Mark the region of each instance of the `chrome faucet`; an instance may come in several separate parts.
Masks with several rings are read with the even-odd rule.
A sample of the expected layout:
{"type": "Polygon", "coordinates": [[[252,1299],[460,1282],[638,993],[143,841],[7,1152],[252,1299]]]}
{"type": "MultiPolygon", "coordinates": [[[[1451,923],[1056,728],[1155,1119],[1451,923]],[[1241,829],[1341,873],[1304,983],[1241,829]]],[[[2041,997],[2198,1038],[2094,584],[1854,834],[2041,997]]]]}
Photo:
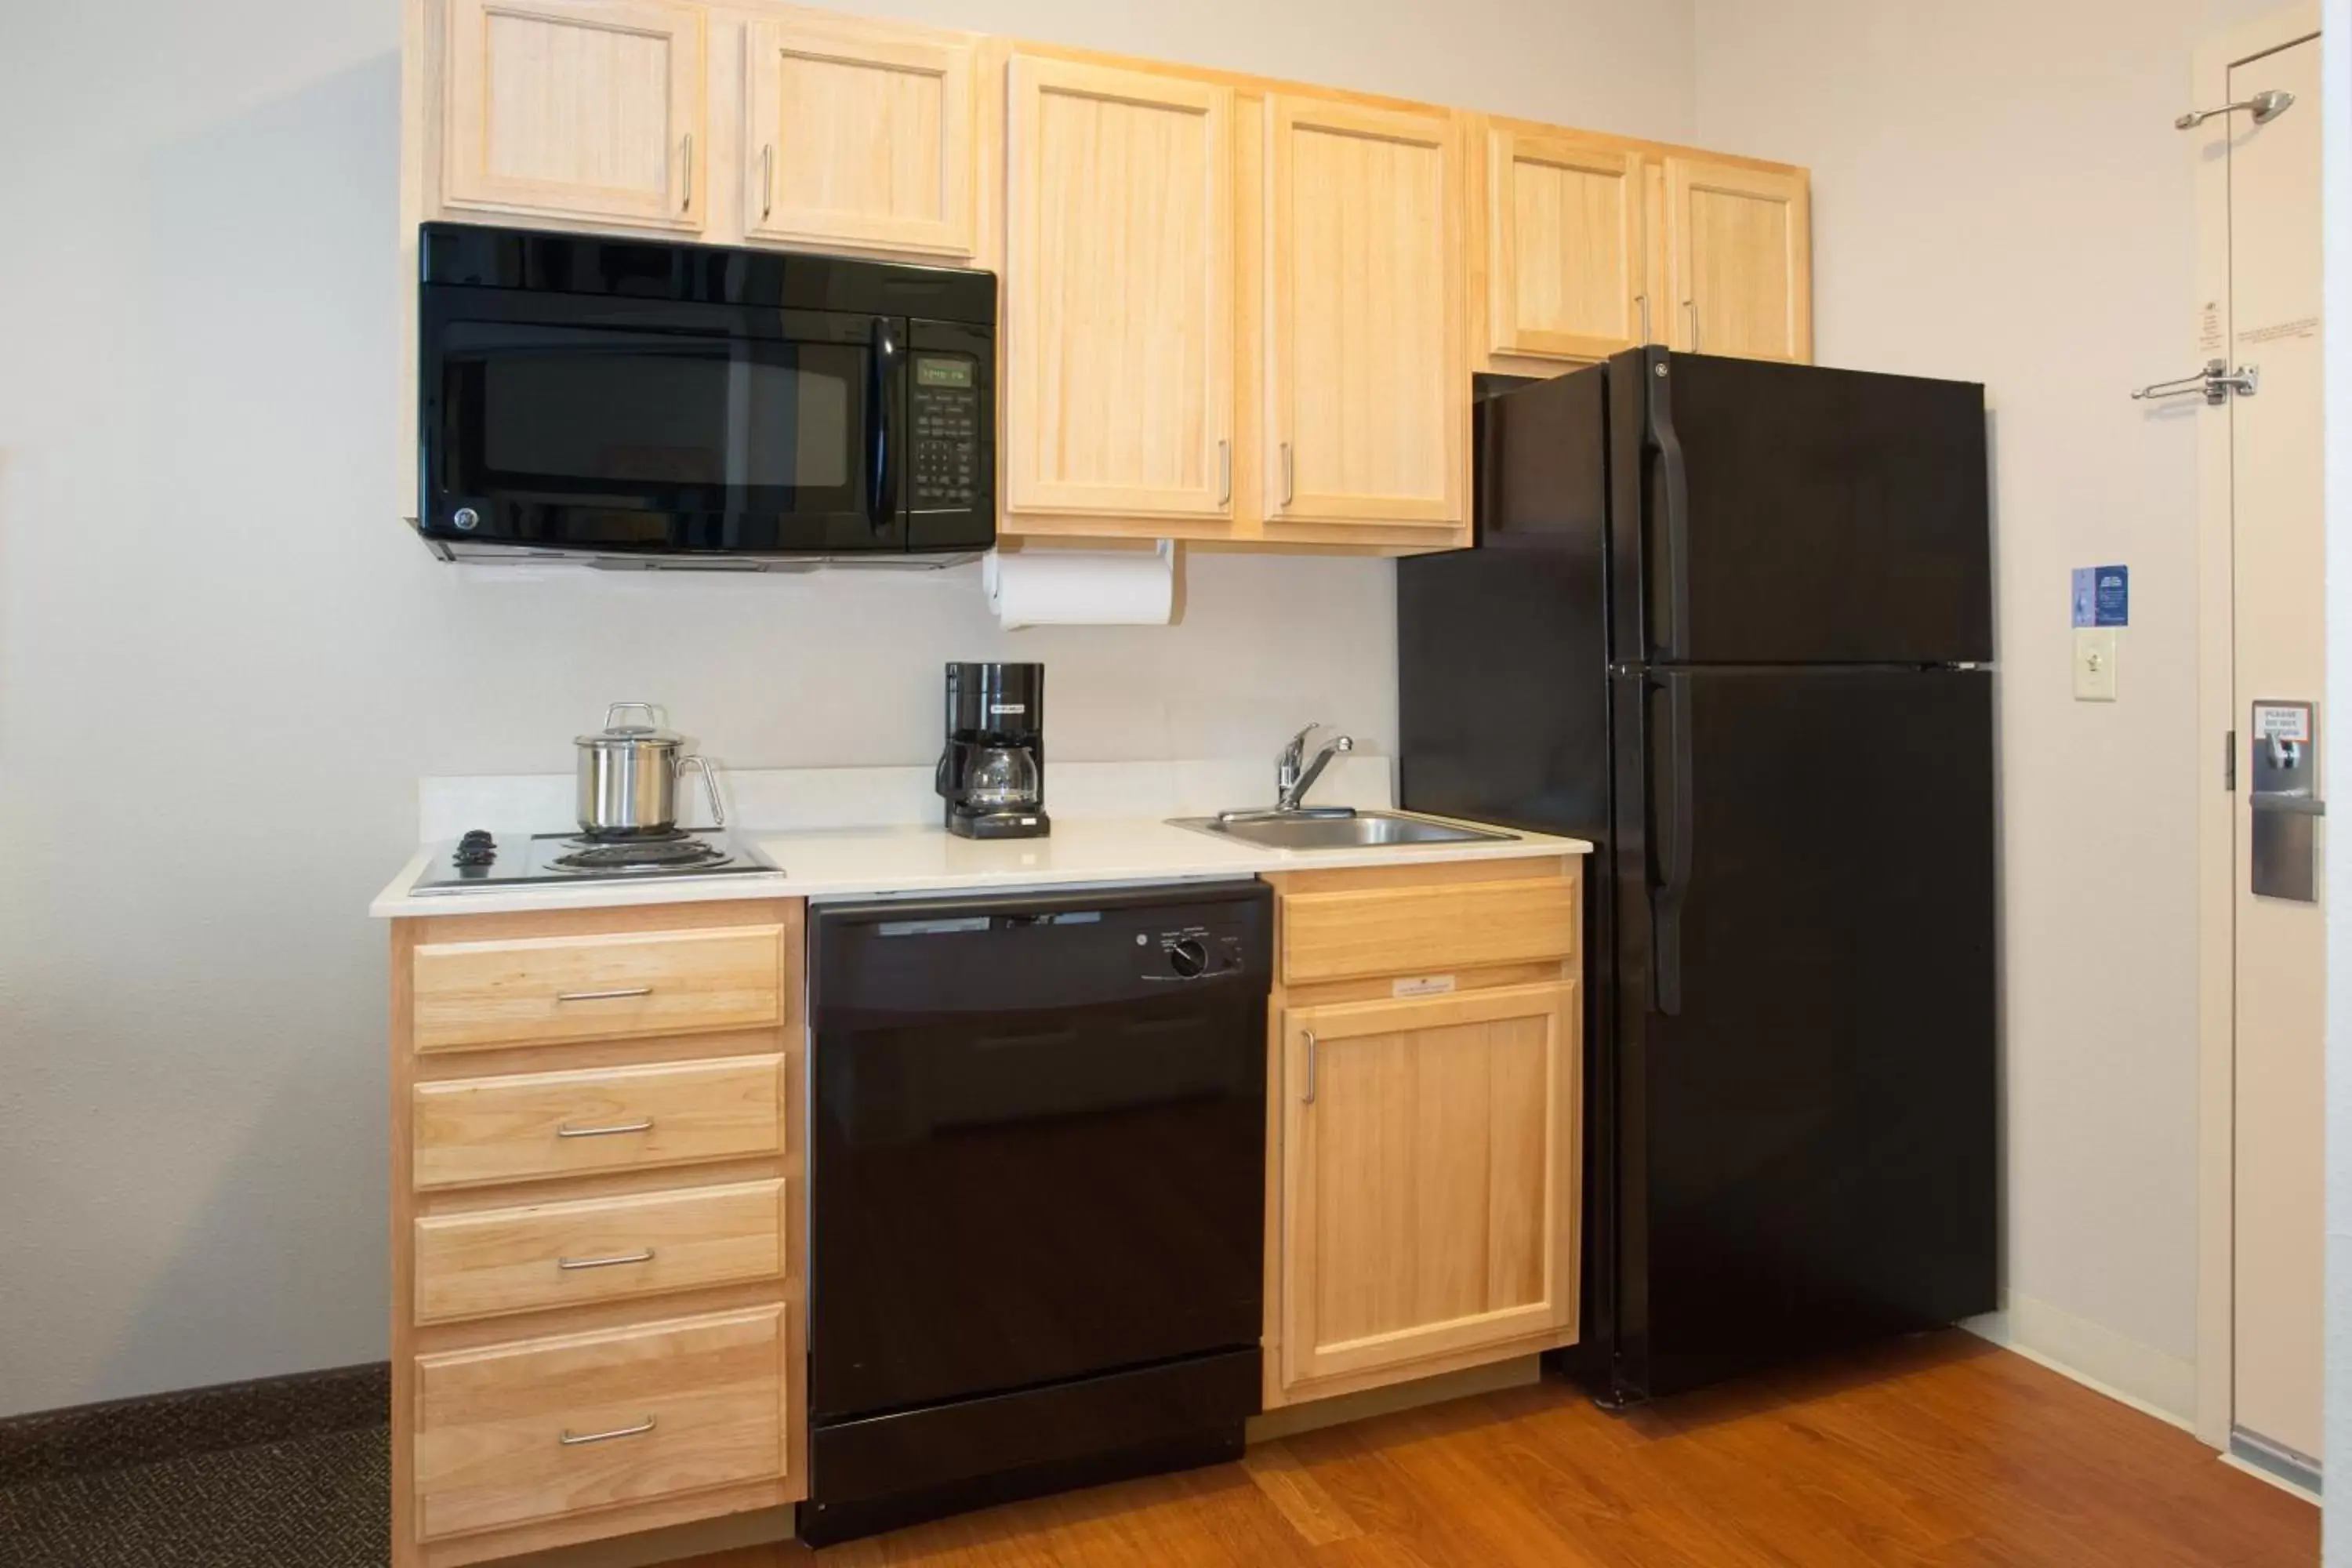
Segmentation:
{"type": "Polygon", "coordinates": [[[1351,806],[1305,806],[1302,799],[1336,754],[1353,751],[1353,738],[1340,734],[1326,744],[1310,761],[1305,760],[1307,743],[1322,725],[1318,723],[1305,727],[1286,743],[1277,760],[1277,796],[1274,807],[1220,812],[1216,820],[1221,823],[1269,820],[1289,817],[1321,818],[1350,818],[1358,814],[1351,806]]]}
{"type": "MultiPolygon", "coordinates": [[[[1286,814],[1304,812],[1303,798],[1336,754],[1351,751],[1354,743],[1350,736],[1338,735],[1301,768],[1306,746],[1321,724],[1308,724],[1291,739],[1278,759],[1276,811],[1286,814]]],[[[1338,810],[1352,815],[1346,807],[1338,810]]]]}

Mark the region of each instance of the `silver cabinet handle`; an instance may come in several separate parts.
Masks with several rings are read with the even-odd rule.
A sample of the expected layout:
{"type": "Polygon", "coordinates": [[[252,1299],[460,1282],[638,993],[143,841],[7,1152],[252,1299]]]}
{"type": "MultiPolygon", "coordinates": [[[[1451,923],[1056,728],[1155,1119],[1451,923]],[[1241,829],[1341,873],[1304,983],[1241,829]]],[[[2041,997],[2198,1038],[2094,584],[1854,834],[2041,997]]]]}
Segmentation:
{"type": "Polygon", "coordinates": [[[1645,292],[1635,296],[1635,301],[1638,309],[1640,327],[1640,343],[1646,344],[1652,341],[1651,331],[1651,313],[1649,299],[1645,292]]]}
{"type": "Polygon", "coordinates": [[[1696,353],[1700,352],[1700,318],[1695,300],[1685,300],[1683,303],[1687,315],[1690,335],[1690,352],[1696,353]]]}
{"type": "Polygon", "coordinates": [[[557,1262],[558,1268],[566,1271],[639,1264],[653,1261],[655,1251],[650,1247],[633,1253],[583,1258],[558,1258],[557,1262]]]}
{"type": "Polygon", "coordinates": [[[648,996],[654,992],[651,985],[558,994],[555,999],[558,1003],[564,1003],[632,998],[648,996]]]}
{"type": "Polygon", "coordinates": [[[694,137],[690,132],[685,134],[683,141],[683,181],[684,192],[681,203],[681,213],[688,212],[691,210],[694,174],[694,137]]]}
{"type": "Polygon", "coordinates": [[[763,221],[770,216],[772,209],[772,174],[773,143],[763,145],[762,155],[762,195],[761,216],[763,221]]]}
{"type": "Polygon", "coordinates": [[[1218,442],[1220,481],[1219,506],[1228,505],[1232,499],[1231,440],[1225,437],[1218,442]]]}
{"type": "Polygon", "coordinates": [[[1283,504],[1286,507],[1293,503],[1295,493],[1295,468],[1292,445],[1288,442],[1283,442],[1280,447],[1283,479],[1283,504]]]}
{"type": "Polygon", "coordinates": [[[654,1120],[649,1117],[635,1121],[601,1126],[574,1128],[567,1123],[559,1124],[555,1135],[561,1139],[593,1137],[649,1131],[654,1128],[654,1120]]]}
{"type": "Polygon", "coordinates": [[[656,1417],[649,1415],[636,1425],[594,1433],[576,1434],[566,1428],[562,1433],[559,1439],[562,1446],[575,1446],[632,1436],[654,1431],[656,1424],[656,1417]]]}
{"type": "Polygon", "coordinates": [[[1303,1032],[1307,1049],[1306,1082],[1301,1104],[1313,1104],[1317,1100],[1318,1045],[1316,1034],[1311,1029],[1303,1032]]]}

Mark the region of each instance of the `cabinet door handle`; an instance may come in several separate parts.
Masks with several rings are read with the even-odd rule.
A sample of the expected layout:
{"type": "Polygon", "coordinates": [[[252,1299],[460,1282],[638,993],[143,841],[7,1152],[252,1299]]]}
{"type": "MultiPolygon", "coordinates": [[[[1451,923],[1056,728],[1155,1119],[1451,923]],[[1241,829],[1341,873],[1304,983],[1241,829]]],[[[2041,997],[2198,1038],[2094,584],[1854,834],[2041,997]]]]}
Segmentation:
{"type": "Polygon", "coordinates": [[[762,155],[762,195],[761,216],[763,222],[771,216],[772,208],[772,173],[773,143],[763,145],[762,155]]]}
{"type": "Polygon", "coordinates": [[[1293,503],[1295,493],[1295,468],[1292,445],[1286,441],[1279,446],[1283,478],[1283,504],[1286,508],[1293,503]]]}
{"type": "Polygon", "coordinates": [[[1305,1085],[1301,1104],[1315,1104],[1318,1092],[1318,1048],[1317,1036],[1311,1029],[1303,1032],[1307,1050],[1305,1085]]]}
{"type": "Polygon", "coordinates": [[[556,1262],[559,1269],[566,1271],[647,1263],[655,1258],[655,1250],[649,1247],[632,1253],[583,1258],[559,1258],[556,1262]]]}
{"type": "Polygon", "coordinates": [[[1222,507],[1230,504],[1232,497],[1231,440],[1227,438],[1218,441],[1220,488],[1218,505],[1222,507]]]}
{"type": "Polygon", "coordinates": [[[650,1131],[654,1126],[654,1120],[649,1117],[631,1122],[599,1126],[576,1128],[566,1123],[559,1124],[555,1135],[561,1139],[593,1137],[650,1131]]]}
{"type": "Polygon", "coordinates": [[[649,1415],[636,1425],[593,1433],[575,1434],[567,1428],[562,1431],[559,1439],[561,1446],[575,1446],[632,1436],[654,1431],[656,1424],[656,1417],[649,1415]]]}
{"type": "Polygon", "coordinates": [[[1636,295],[1635,300],[1639,313],[1640,333],[1639,343],[1645,345],[1652,341],[1650,300],[1646,293],[1636,295]]]}
{"type": "Polygon", "coordinates": [[[685,134],[683,141],[683,194],[680,209],[683,214],[691,210],[694,176],[694,137],[690,132],[685,134]]]}
{"type": "Polygon", "coordinates": [[[1687,315],[1690,342],[1690,353],[1701,353],[1701,342],[1700,316],[1694,300],[1685,300],[1683,304],[1687,315]]]}
{"type": "Polygon", "coordinates": [[[558,994],[555,999],[558,1003],[565,1003],[642,997],[650,995],[654,990],[651,985],[558,994]]]}

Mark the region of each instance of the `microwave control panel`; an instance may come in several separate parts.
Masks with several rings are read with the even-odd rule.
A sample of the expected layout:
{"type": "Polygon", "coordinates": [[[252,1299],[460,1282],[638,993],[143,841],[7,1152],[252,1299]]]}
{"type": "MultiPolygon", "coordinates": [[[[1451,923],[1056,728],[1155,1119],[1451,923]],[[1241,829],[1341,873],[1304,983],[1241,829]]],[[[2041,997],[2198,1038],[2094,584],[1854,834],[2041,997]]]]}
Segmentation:
{"type": "Polygon", "coordinates": [[[978,363],[969,356],[917,353],[913,361],[911,472],[914,510],[971,510],[975,504],[980,474],[979,435],[981,391],[977,384],[978,363]]]}

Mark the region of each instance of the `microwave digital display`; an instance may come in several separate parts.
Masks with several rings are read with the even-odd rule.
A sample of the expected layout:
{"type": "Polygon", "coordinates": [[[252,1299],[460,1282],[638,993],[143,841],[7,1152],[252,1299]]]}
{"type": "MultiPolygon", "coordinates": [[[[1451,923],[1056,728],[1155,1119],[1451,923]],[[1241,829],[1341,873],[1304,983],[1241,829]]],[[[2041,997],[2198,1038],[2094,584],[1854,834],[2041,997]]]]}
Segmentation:
{"type": "Polygon", "coordinates": [[[973,384],[973,363],[969,359],[919,357],[916,362],[916,378],[918,385],[970,389],[973,384]]]}

